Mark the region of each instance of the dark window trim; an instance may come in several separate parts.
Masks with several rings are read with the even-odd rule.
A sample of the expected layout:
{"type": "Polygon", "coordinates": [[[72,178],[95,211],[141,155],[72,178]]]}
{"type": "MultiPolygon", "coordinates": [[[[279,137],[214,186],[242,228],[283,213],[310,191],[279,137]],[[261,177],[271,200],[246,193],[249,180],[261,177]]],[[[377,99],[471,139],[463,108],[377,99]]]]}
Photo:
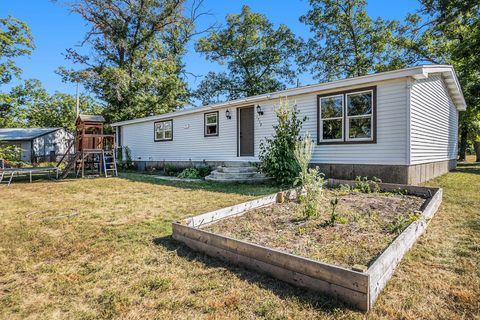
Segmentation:
{"type": "Polygon", "coordinates": [[[219,136],[219,111],[212,111],[214,112],[210,112],[204,113],[204,137],[212,137],[219,136]],[[207,126],[206,119],[208,115],[212,115],[210,114],[216,114],[217,118],[217,124],[216,122],[217,129],[216,134],[207,134],[207,126]]]}
{"type": "Polygon", "coordinates": [[[317,95],[317,145],[331,145],[354,144],[377,144],[377,86],[368,86],[370,87],[365,87],[341,91],[332,92],[324,94],[317,95]],[[372,91],[372,104],[373,109],[372,122],[372,131],[373,139],[371,140],[348,141],[347,136],[346,127],[347,115],[346,94],[358,92],[362,92],[363,91],[372,91]],[[336,95],[343,95],[344,102],[343,119],[343,124],[342,128],[343,132],[343,141],[321,141],[320,130],[320,98],[325,97],[332,96],[336,95]]]}
{"type": "Polygon", "coordinates": [[[173,119],[169,119],[167,120],[163,120],[154,122],[154,142],[160,142],[171,141],[173,140],[174,132],[173,119]],[[163,122],[171,122],[172,134],[170,139],[156,139],[156,125],[157,123],[161,123],[163,122]]]}

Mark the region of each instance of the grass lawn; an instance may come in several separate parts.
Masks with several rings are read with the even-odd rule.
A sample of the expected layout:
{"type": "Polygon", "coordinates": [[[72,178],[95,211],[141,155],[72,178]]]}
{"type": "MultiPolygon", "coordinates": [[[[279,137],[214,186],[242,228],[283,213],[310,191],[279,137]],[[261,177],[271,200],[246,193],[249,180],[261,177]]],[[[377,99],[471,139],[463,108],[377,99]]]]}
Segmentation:
{"type": "MultiPolygon", "coordinates": [[[[277,191],[274,187],[242,186],[228,186],[206,183],[185,184],[165,181],[137,174],[123,174],[121,178],[50,181],[37,181],[32,184],[14,183],[10,187],[0,186],[0,318],[77,319],[119,318],[141,319],[256,318],[283,319],[332,318],[363,319],[365,315],[347,308],[327,298],[193,252],[171,238],[171,221],[248,200],[277,191]],[[65,214],[64,208],[78,209],[79,214],[68,218],[41,220],[37,218],[54,214],[65,214]],[[35,210],[51,210],[47,212],[32,212],[35,210]]],[[[432,181],[428,185],[444,187],[443,204],[425,234],[406,256],[369,316],[373,318],[432,319],[459,319],[480,317],[480,164],[466,163],[457,170],[432,181]]]]}

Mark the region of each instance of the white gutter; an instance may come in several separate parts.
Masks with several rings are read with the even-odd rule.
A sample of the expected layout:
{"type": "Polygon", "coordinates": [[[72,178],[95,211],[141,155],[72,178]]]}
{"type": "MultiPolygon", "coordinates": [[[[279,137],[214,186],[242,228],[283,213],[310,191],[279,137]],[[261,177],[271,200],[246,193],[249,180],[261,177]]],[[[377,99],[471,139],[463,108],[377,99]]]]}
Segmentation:
{"type": "Polygon", "coordinates": [[[446,65],[422,65],[414,67],[398,70],[390,71],[351,78],[344,79],[323,83],[288,89],[271,93],[254,96],[230,101],[196,108],[136,119],[118,122],[111,124],[114,127],[131,124],[158,120],[172,118],[179,116],[208,111],[226,107],[232,107],[272,99],[276,99],[287,96],[292,96],[316,92],[369,83],[409,77],[416,79],[427,78],[429,73],[442,73],[446,75],[446,79],[453,79],[453,84],[449,89],[455,98],[454,101],[458,110],[463,111],[467,107],[459,84],[452,66],[446,65]]]}

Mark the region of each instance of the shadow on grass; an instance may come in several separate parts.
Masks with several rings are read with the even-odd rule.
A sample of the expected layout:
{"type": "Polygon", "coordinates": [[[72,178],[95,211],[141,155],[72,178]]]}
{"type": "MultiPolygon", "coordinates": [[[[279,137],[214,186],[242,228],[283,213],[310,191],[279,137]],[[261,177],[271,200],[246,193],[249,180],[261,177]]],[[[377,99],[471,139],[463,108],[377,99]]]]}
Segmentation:
{"type": "Polygon", "coordinates": [[[269,290],[282,299],[292,298],[303,304],[307,304],[318,310],[328,313],[333,314],[335,310],[342,309],[351,309],[350,307],[335,299],[326,295],[303,288],[300,288],[263,274],[249,270],[222,260],[210,257],[202,253],[196,252],[185,245],[177,241],[170,235],[168,236],[160,237],[153,240],[154,244],[165,248],[169,251],[175,251],[177,255],[189,261],[194,261],[201,262],[207,268],[225,268],[234,273],[242,280],[255,285],[263,289],[269,290]]]}
{"type": "Polygon", "coordinates": [[[126,179],[131,181],[147,183],[158,185],[168,186],[191,190],[201,190],[226,193],[230,194],[249,195],[260,196],[274,193],[280,190],[280,187],[270,184],[239,184],[237,183],[227,184],[205,181],[194,182],[172,181],[159,179],[152,175],[134,172],[124,172],[119,174],[119,178],[126,179]]]}
{"type": "Polygon", "coordinates": [[[457,168],[452,172],[458,172],[470,174],[475,174],[480,175],[480,163],[462,163],[457,166],[457,168]]]}

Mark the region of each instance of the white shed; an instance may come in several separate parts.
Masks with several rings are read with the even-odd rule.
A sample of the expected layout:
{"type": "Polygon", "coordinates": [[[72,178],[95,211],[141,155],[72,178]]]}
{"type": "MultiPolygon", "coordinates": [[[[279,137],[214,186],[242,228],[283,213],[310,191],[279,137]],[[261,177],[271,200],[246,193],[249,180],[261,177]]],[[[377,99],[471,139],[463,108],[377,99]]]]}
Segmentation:
{"type": "MultiPolygon", "coordinates": [[[[20,160],[27,162],[35,162],[56,161],[58,157],[66,153],[70,144],[73,140],[73,135],[64,129],[62,128],[0,128],[0,142],[5,143],[19,147],[21,150],[20,160]]],[[[73,148],[69,151],[73,153],[73,148]]]]}
{"type": "Polygon", "coordinates": [[[200,162],[213,164],[244,161],[249,162],[258,161],[261,140],[272,135],[276,117],[273,109],[279,105],[279,98],[288,98],[291,103],[295,103],[301,115],[308,116],[303,126],[303,133],[309,132],[316,143],[311,165],[318,165],[328,177],[353,179],[357,176],[376,176],[386,182],[409,183],[419,183],[444,173],[456,166],[457,148],[458,112],[465,110],[466,104],[453,67],[446,65],[424,65],[405,69],[374,74],[285,90],[226,102],[159,115],[115,123],[118,144],[130,148],[133,160],[140,168],[151,167],[160,167],[166,163],[187,164],[193,162],[200,162]]]}

